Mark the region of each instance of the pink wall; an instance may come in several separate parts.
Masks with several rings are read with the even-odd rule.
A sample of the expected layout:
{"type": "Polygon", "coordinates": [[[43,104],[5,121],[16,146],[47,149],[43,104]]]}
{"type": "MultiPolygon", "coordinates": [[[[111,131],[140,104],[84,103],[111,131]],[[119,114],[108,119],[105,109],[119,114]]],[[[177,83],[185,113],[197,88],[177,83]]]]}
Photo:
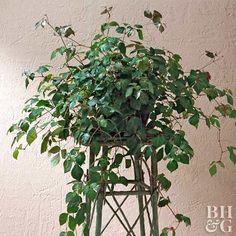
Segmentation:
{"type": "MultiPolygon", "coordinates": [[[[156,9],[162,12],[167,26],[166,32],[161,35],[150,25],[146,28],[147,43],[157,46],[162,46],[182,55],[186,71],[192,67],[201,67],[210,60],[203,55],[205,50],[215,51],[224,57],[208,68],[212,75],[212,80],[218,85],[224,87],[230,87],[236,95],[236,82],[235,78],[236,70],[236,0],[183,0],[179,1],[167,0],[131,0],[110,1],[76,0],[52,1],[40,0],[0,0],[0,105],[1,109],[0,124],[0,181],[1,185],[0,196],[0,236],[41,236],[45,235],[50,236],[58,235],[60,228],[58,222],[58,215],[64,208],[64,199],[66,180],[61,167],[51,168],[47,157],[42,157],[38,154],[39,148],[35,145],[27,151],[16,161],[12,159],[10,149],[11,137],[6,137],[6,132],[9,125],[21,116],[21,109],[25,100],[34,93],[35,86],[31,85],[28,91],[25,91],[24,82],[21,78],[21,72],[27,68],[34,68],[40,63],[49,63],[49,51],[57,46],[57,42],[48,30],[34,30],[34,23],[46,13],[55,25],[73,24],[77,31],[77,36],[83,41],[90,39],[95,32],[99,30],[99,23],[105,18],[99,14],[102,10],[102,6],[114,6],[113,14],[115,19],[134,23],[146,21],[142,16],[144,9],[156,9]]],[[[208,166],[211,161],[217,159],[220,154],[215,130],[210,132],[203,125],[199,130],[189,129],[188,134],[192,143],[195,148],[196,156],[189,167],[183,167],[174,174],[167,174],[173,181],[173,187],[169,193],[176,211],[181,212],[191,217],[193,226],[188,230],[181,226],[177,235],[186,236],[204,236],[210,235],[205,230],[207,205],[233,205],[233,233],[227,235],[236,235],[236,186],[235,182],[236,172],[226,156],[226,169],[221,171],[216,177],[210,178],[208,172],[208,166]]],[[[229,143],[236,146],[236,128],[234,122],[228,121],[223,123],[223,144],[229,143]]],[[[174,220],[167,210],[160,210],[161,226],[169,225],[174,220]]],[[[118,224],[114,225],[106,235],[125,235],[123,231],[118,229],[118,224]]],[[[132,217],[133,204],[132,200],[127,208],[132,217]]],[[[211,235],[217,236],[224,235],[219,231],[211,235]]]]}

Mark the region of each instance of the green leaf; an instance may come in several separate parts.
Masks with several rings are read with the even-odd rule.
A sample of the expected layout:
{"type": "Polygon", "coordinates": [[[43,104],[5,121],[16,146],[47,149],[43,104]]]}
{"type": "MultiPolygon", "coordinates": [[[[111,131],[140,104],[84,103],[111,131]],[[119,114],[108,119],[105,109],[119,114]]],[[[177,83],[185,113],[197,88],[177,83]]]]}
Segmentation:
{"type": "Polygon", "coordinates": [[[162,148],[160,148],[157,153],[156,156],[156,161],[158,162],[163,159],[164,155],[164,149],[162,148]]]}
{"type": "Polygon", "coordinates": [[[68,225],[71,230],[74,231],[76,227],[76,221],[74,217],[70,216],[69,215],[69,220],[68,225]]]}
{"type": "Polygon", "coordinates": [[[154,23],[154,25],[155,23],[157,27],[160,22],[162,17],[161,13],[155,10],[153,11],[153,15],[152,19],[154,23]]]}
{"type": "Polygon", "coordinates": [[[218,161],[216,162],[220,167],[225,168],[225,166],[223,162],[222,161],[218,161]]]}
{"type": "Polygon", "coordinates": [[[142,40],[144,39],[142,30],[138,29],[137,28],[138,37],[141,41],[142,40]]]}
{"type": "Polygon", "coordinates": [[[178,167],[178,163],[174,160],[170,160],[172,161],[169,161],[167,165],[167,169],[171,172],[175,171],[178,167]]]}
{"type": "Polygon", "coordinates": [[[183,163],[184,164],[189,164],[190,159],[188,155],[184,154],[180,154],[179,157],[179,162],[183,163]]]}
{"type": "Polygon", "coordinates": [[[227,101],[230,105],[234,105],[232,104],[234,103],[232,95],[228,94],[226,95],[227,97],[227,101]]]}
{"type": "Polygon", "coordinates": [[[118,178],[117,174],[113,173],[115,172],[110,172],[109,174],[109,178],[112,184],[115,184],[119,182],[119,178],[118,178]]]}
{"type": "Polygon", "coordinates": [[[109,25],[114,27],[115,26],[119,26],[119,24],[115,21],[111,21],[109,24],[109,25]]]}
{"type": "Polygon", "coordinates": [[[103,119],[99,120],[99,125],[104,128],[106,128],[108,123],[107,120],[103,119]]]}
{"type": "Polygon", "coordinates": [[[153,151],[151,147],[152,146],[149,146],[145,148],[144,153],[145,160],[148,160],[150,156],[151,156],[153,151]]]}
{"type": "Polygon", "coordinates": [[[48,145],[49,138],[50,136],[50,132],[49,134],[45,136],[41,144],[41,154],[45,152],[46,152],[48,145]]]}
{"type": "Polygon", "coordinates": [[[198,126],[199,121],[200,117],[198,113],[195,114],[189,118],[189,123],[197,128],[198,126]]]}
{"type": "Polygon", "coordinates": [[[63,231],[64,232],[61,232],[59,236],[67,236],[67,233],[63,231]]]}
{"type": "Polygon", "coordinates": [[[214,58],[218,55],[217,54],[206,50],[205,53],[206,56],[213,59],[214,58]]]}
{"type": "Polygon", "coordinates": [[[75,236],[74,232],[70,231],[68,231],[66,236],[75,236]]]}
{"type": "Polygon", "coordinates": [[[157,180],[160,184],[162,189],[166,190],[167,191],[171,186],[171,182],[163,175],[165,174],[160,174],[159,176],[158,174],[157,180]]]}
{"type": "Polygon", "coordinates": [[[132,134],[137,132],[137,131],[141,129],[142,125],[142,124],[141,120],[137,117],[132,117],[127,123],[127,129],[128,133],[132,134]]]}
{"type": "Polygon", "coordinates": [[[90,138],[90,135],[88,133],[84,133],[86,134],[83,134],[82,138],[82,142],[83,144],[87,144],[90,138]]]}
{"type": "Polygon", "coordinates": [[[160,236],[168,236],[169,228],[164,228],[161,233],[160,236]]]}
{"type": "Polygon", "coordinates": [[[133,87],[129,87],[126,91],[125,96],[127,98],[132,95],[134,87],[133,89],[133,87]]]}
{"type": "Polygon", "coordinates": [[[163,33],[165,29],[162,23],[159,27],[159,31],[162,33],[163,33]]]}
{"type": "Polygon", "coordinates": [[[60,147],[59,146],[55,146],[53,147],[47,152],[52,153],[54,154],[59,152],[60,151],[60,147]]]}
{"type": "Polygon", "coordinates": [[[118,47],[121,53],[124,55],[126,54],[126,47],[124,43],[122,42],[121,41],[118,45],[118,47]]]}
{"type": "Polygon", "coordinates": [[[75,35],[75,33],[71,27],[67,27],[64,33],[65,38],[66,37],[70,37],[71,35],[75,35]]]}
{"type": "Polygon", "coordinates": [[[122,34],[125,32],[125,27],[122,27],[120,26],[116,28],[116,32],[122,34]]]}
{"type": "Polygon", "coordinates": [[[68,214],[66,213],[62,213],[61,215],[60,213],[59,220],[60,225],[64,225],[67,221],[68,217],[68,214]]]}
{"type": "Polygon", "coordinates": [[[216,164],[215,164],[211,165],[211,167],[209,168],[209,172],[211,176],[214,176],[217,172],[217,168],[216,164]]]}
{"type": "Polygon", "coordinates": [[[81,181],[81,179],[83,175],[83,170],[80,166],[76,165],[75,165],[72,170],[71,172],[71,176],[75,179],[79,181],[81,181]]]}
{"type": "Polygon", "coordinates": [[[82,165],[84,164],[86,157],[84,152],[80,152],[76,157],[75,161],[76,161],[77,164],[81,166],[82,165]]]}
{"type": "Polygon", "coordinates": [[[39,67],[36,72],[40,73],[41,74],[45,73],[49,71],[48,66],[44,65],[45,66],[39,66],[39,67]]]}
{"type": "Polygon", "coordinates": [[[128,179],[126,177],[122,176],[120,176],[119,179],[119,183],[124,184],[122,185],[128,186],[128,179]]]}
{"type": "Polygon", "coordinates": [[[60,159],[60,154],[59,153],[57,154],[56,155],[52,157],[51,162],[51,164],[53,167],[57,165],[58,163],[59,165],[60,159]]]}
{"type": "Polygon", "coordinates": [[[185,216],[181,214],[176,214],[175,216],[178,221],[181,222],[183,222],[187,225],[185,226],[190,226],[191,225],[191,221],[190,218],[185,216]]]}
{"type": "Polygon", "coordinates": [[[80,207],[80,208],[77,213],[75,218],[78,225],[81,225],[85,220],[86,209],[84,207],[80,207]]]}
{"type": "Polygon", "coordinates": [[[227,148],[229,152],[229,157],[231,161],[235,164],[236,164],[236,156],[235,152],[236,148],[231,146],[227,147],[227,148]]]}
{"type": "Polygon", "coordinates": [[[28,122],[23,122],[20,127],[24,132],[27,132],[29,128],[29,126],[28,122]]]}
{"type": "Polygon", "coordinates": [[[152,14],[149,10],[145,10],[144,12],[144,16],[150,19],[152,19],[152,14]]]}
{"type": "Polygon", "coordinates": [[[88,198],[92,201],[94,201],[96,199],[97,195],[96,191],[90,186],[87,185],[84,190],[84,192],[88,198]]]}
{"type": "Polygon", "coordinates": [[[170,201],[169,197],[167,198],[161,197],[158,203],[159,208],[160,207],[164,207],[170,203],[170,201]]]}
{"type": "Polygon", "coordinates": [[[166,143],[166,139],[165,139],[164,135],[161,135],[157,137],[152,139],[153,146],[156,148],[158,148],[165,144],[166,143]]]}
{"type": "Polygon", "coordinates": [[[111,166],[110,168],[113,169],[114,168],[118,168],[120,165],[123,159],[123,155],[119,153],[117,154],[116,155],[114,161],[111,166]]]}
{"type": "Polygon", "coordinates": [[[19,150],[20,149],[16,148],[13,153],[13,158],[17,160],[19,154],[19,150]]]}
{"type": "Polygon", "coordinates": [[[84,224],[83,229],[83,236],[89,236],[89,229],[87,224],[84,224]]]}
{"type": "Polygon", "coordinates": [[[27,134],[26,140],[29,145],[33,142],[34,142],[34,141],[37,137],[36,129],[34,127],[30,129],[27,134]]]}
{"type": "Polygon", "coordinates": [[[91,146],[91,150],[93,154],[98,155],[100,151],[101,147],[101,145],[96,141],[92,141],[91,146]]]}
{"type": "Polygon", "coordinates": [[[68,158],[64,161],[63,165],[64,169],[64,173],[66,173],[70,171],[72,167],[73,162],[72,162],[70,158],[68,158]]]}
{"type": "Polygon", "coordinates": [[[236,118],[236,110],[232,110],[229,115],[230,118],[236,118]]]}

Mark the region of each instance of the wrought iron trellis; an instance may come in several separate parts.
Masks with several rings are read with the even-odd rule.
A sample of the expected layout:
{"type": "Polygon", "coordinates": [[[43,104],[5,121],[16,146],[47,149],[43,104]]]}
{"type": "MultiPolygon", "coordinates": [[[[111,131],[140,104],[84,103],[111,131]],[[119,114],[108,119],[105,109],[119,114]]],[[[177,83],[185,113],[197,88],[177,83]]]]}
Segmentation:
{"type": "MultiPolygon", "coordinates": [[[[127,191],[114,191],[111,187],[108,182],[101,182],[99,188],[97,197],[93,204],[89,199],[87,199],[88,209],[87,220],[87,224],[90,230],[93,220],[93,218],[96,218],[95,227],[95,236],[104,235],[105,230],[107,229],[112,220],[116,217],[119,222],[126,232],[126,236],[136,236],[134,230],[135,226],[139,223],[139,234],[137,235],[144,236],[148,235],[153,236],[159,236],[158,215],[158,199],[159,195],[157,189],[157,177],[158,173],[157,166],[157,162],[155,158],[155,152],[151,157],[151,168],[143,161],[142,156],[133,156],[132,159],[134,170],[134,179],[128,180],[128,184],[133,186],[127,191]],[[136,196],[138,203],[138,215],[134,222],[130,223],[122,207],[128,198],[130,196],[136,196]],[[107,205],[113,213],[108,221],[103,225],[103,204],[108,204],[107,205]],[[144,172],[142,166],[145,165],[148,172],[149,180],[149,184],[145,183],[144,172]],[[110,202],[108,198],[112,198],[116,206],[116,210],[110,202]],[[117,198],[123,196],[124,196],[123,200],[119,204],[117,198]],[[145,227],[145,225],[148,221],[149,227],[145,227]]],[[[89,160],[89,166],[92,167],[95,160],[95,156],[90,147],[89,160]]],[[[104,145],[102,148],[102,155],[107,156],[108,152],[108,146],[104,145]]],[[[88,177],[89,179],[89,172],[88,177]]]]}

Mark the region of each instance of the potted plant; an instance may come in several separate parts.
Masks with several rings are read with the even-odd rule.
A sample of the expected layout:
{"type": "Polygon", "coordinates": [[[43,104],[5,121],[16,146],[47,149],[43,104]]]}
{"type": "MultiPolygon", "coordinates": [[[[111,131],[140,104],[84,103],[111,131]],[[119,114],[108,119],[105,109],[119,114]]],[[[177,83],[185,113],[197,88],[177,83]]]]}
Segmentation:
{"type": "MultiPolygon", "coordinates": [[[[188,164],[195,153],[185,136],[181,123],[184,122],[197,128],[200,121],[205,123],[210,128],[215,128],[220,132],[220,117],[236,118],[236,112],[233,108],[233,97],[230,89],[219,89],[212,82],[209,72],[198,69],[193,69],[188,73],[184,73],[181,64],[181,57],[165,49],[149,47],[144,41],[142,25],[121,24],[111,20],[111,8],[106,8],[101,14],[107,14],[108,18],[107,22],[101,25],[101,33],[97,34],[89,45],[82,44],[74,39],[75,31],[69,26],[53,27],[46,16],[35,25],[39,27],[49,26],[56,36],[61,39],[62,45],[51,53],[51,59],[60,56],[64,59],[62,69],[54,73],[50,65],[42,65],[34,72],[24,72],[26,87],[37,77],[40,81],[37,93],[27,101],[24,108],[25,118],[10,127],[9,132],[16,132],[13,143],[14,147],[13,157],[17,159],[20,151],[33,143],[38,138],[41,143],[41,153],[47,152],[54,166],[63,161],[64,173],[70,172],[73,179],[71,192],[66,195],[67,211],[59,216],[60,225],[68,224],[68,230],[61,232],[59,236],[74,236],[77,228],[85,235],[101,235],[115,216],[128,235],[136,235],[134,228],[139,223],[139,235],[167,236],[171,232],[174,236],[180,221],[190,226],[191,222],[187,216],[175,213],[171,207],[169,197],[165,197],[165,193],[171,186],[171,181],[166,178],[165,173],[158,172],[158,162],[166,163],[167,170],[171,172],[177,170],[179,166],[188,164]],[[134,222],[129,222],[122,208],[123,202],[131,195],[137,196],[139,214],[134,222]],[[159,229],[158,207],[168,207],[178,222],[176,226],[159,229]],[[205,97],[209,103],[215,103],[215,109],[208,113],[196,104],[200,97],[205,97]],[[104,204],[112,210],[113,214],[106,224],[102,221],[104,204]],[[129,179],[118,170],[124,166],[133,170],[133,178],[129,179]],[[117,191],[116,186],[120,185],[131,186],[131,190],[117,191]],[[96,220],[95,233],[91,233],[91,226],[96,214],[96,220]],[[121,195],[126,196],[120,204],[117,199],[121,195]],[[109,198],[114,201],[116,208],[110,203],[109,198]],[[145,179],[144,173],[149,176],[145,179]]],[[[162,33],[166,27],[162,22],[162,15],[154,9],[153,13],[145,10],[144,14],[156,27],[162,33]]],[[[210,175],[215,175],[218,167],[225,167],[221,157],[225,151],[221,146],[222,154],[219,160],[212,162],[209,169],[210,175]]],[[[235,164],[236,160],[235,147],[228,146],[230,160],[235,164]]],[[[206,56],[210,57],[212,64],[216,59],[216,54],[206,51],[206,56]]]]}

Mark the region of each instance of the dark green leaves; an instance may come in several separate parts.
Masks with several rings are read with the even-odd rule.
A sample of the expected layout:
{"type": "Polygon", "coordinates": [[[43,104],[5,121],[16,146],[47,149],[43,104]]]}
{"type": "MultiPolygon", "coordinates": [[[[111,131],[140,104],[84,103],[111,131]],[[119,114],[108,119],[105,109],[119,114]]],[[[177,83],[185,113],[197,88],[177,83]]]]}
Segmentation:
{"type": "Polygon", "coordinates": [[[73,216],[69,216],[69,218],[68,225],[71,230],[74,231],[76,227],[76,220],[73,216]]]}
{"type": "Polygon", "coordinates": [[[187,225],[185,226],[190,226],[191,225],[191,221],[190,218],[185,216],[181,214],[176,214],[175,216],[178,221],[181,222],[183,222],[187,225]]]}
{"type": "Polygon", "coordinates": [[[43,139],[42,143],[41,144],[41,154],[45,152],[46,152],[48,145],[50,134],[49,132],[43,139]]]}
{"type": "Polygon", "coordinates": [[[63,165],[64,169],[64,173],[66,173],[70,171],[72,167],[73,162],[72,161],[70,158],[68,158],[64,161],[63,165]]]}
{"type": "Polygon", "coordinates": [[[229,115],[230,118],[236,118],[236,110],[232,110],[229,115]]]}
{"type": "Polygon", "coordinates": [[[142,40],[144,39],[142,30],[138,29],[137,28],[138,37],[141,41],[142,40]]]}
{"type": "Polygon", "coordinates": [[[217,55],[217,54],[206,50],[205,53],[206,56],[212,59],[214,59],[217,55]]]}
{"type": "Polygon", "coordinates": [[[125,27],[120,27],[122,26],[116,28],[116,32],[122,34],[125,32],[125,27]]]}
{"type": "Polygon", "coordinates": [[[164,156],[164,149],[162,148],[160,148],[157,153],[155,159],[156,157],[156,161],[158,162],[162,160],[164,156]]]}
{"type": "Polygon", "coordinates": [[[35,71],[38,73],[43,74],[49,71],[48,67],[49,69],[49,66],[47,65],[42,65],[44,66],[39,66],[39,68],[35,71]]]}
{"type": "Polygon", "coordinates": [[[159,208],[160,207],[164,207],[170,203],[170,200],[168,196],[168,198],[160,197],[160,199],[158,203],[159,208]]]}
{"type": "Polygon", "coordinates": [[[62,26],[58,27],[55,27],[55,30],[58,35],[63,36],[67,38],[71,36],[71,35],[75,35],[75,33],[73,29],[69,26],[62,26]]]}
{"type": "Polygon", "coordinates": [[[124,43],[122,42],[121,41],[118,45],[118,47],[121,53],[124,55],[126,54],[126,47],[124,43]]]}
{"type": "Polygon", "coordinates": [[[132,117],[127,123],[127,130],[130,134],[134,134],[135,133],[142,128],[142,124],[141,120],[137,117],[132,117]]]}
{"type": "Polygon", "coordinates": [[[171,182],[163,175],[165,174],[159,174],[157,179],[162,189],[166,190],[167,191],[171,186],[171,182]]]}
{"type": "Polygon", "coordinates": [[[209,171],[210,175],[212,176],[216,175],[218,168],[218,167],[225,168],[225,167],[224,163],[220,160],[218,161],[214,161],[210,164],[209,171]]]}
{"type": "Polygon", "coordinates": [[[164,26],[161,21],[162,20],[162,16],[161,13],[156,10],[155,10],[152,12],[148,11],[150,10],[145,10],[144,12],[144,16],[152,20],[155,26],[158,28],[161,33],[164,31],[164,26]]]}
{"type": "Polygon", "coordinates": [[[169,161],[167,165],[167,169],[171,172],[175,171],[178,167],[178,165],[177,161],[173,160],[169,161]]]}
{"type": "Polygon", "coordinates": [[[48,152],[51,153],[58,153],[60,151],[60,147],[59,146],[55,146],[51,148],[48,152]]]}
{"type": "Polygon", "coordinates": [[[60,213],[59,220],[60,225],[64,225],[67,221],[68,217],[68,214],[66,213],[62,213],[61,215],[60,213]]]}
{"type": "Polygon", "coordinates": [[[152,15],[151,11],[147,10],[144,11],[144,16],[150,19],[152,19],[152,15]]]}
{"type": "Polygon", "coordinates": [[[100,153],[101,146],[97,141],[93,141],[91,144],[91,151],[96,155],[98,155],[99,151],[100,153]]]}
{"type": "Polygon", "coordinates": [[[83,175],[83,170],[80,166],[76,165],[75,165],[72,170],[71,172],[71,176],[75,179],[79,181],[81,181],[81,179],[83,175]]]}
{"type": "Polygon", "coordinates": [[[195,114],[189,118],[189,123],[197,128],[198,126],[199,121],[200,117],[199,113],[197,113],[195,114]]]}

